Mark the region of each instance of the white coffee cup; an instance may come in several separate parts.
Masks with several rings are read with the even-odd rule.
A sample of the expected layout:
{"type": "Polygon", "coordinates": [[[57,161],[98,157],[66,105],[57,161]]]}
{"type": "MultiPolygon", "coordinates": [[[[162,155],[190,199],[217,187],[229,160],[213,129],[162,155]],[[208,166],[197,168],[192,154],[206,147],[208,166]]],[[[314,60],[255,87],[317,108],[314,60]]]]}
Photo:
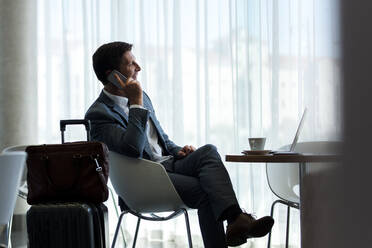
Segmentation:
{"type": "Polygon", "coordinates": [[[266,139],[267,138],[248,138],[249,143],[251,150],[264,150],[266,139]]]}

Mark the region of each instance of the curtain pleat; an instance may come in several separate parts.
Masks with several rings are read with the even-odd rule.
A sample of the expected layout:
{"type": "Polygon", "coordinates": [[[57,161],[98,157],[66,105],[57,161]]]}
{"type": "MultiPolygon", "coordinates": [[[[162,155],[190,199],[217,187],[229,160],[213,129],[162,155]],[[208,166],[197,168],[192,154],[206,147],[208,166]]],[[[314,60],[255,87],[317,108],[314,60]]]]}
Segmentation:
{"type": "MultiPolygon", "coordinates": [[[[196,126],[198,127],[202,127],[202,122],[201,111],[203,107],[201,103],[201,91],[202,93],[201,86],[201,46],[200,42],[201,36],[200,26],[201,28],[200,7],[200,2],[199,0],[195,0],[195,7],[196,7],[195,11],[196,15],[195,28],[196,32],[195,37],[195,56],[196,64],[195,62],[196,69],[195,67],[196,73],[196,78],[195,82],[196,86],[196,90],[195,94],[196,98],[196,107],[195,111],[196,115],[196,126]]],[[[196,140],[198,144],[201,144],[205,140],[202,136],[202,132],[201,128],[196,128],[196,135],[197,139],[196,140]]]]}
{"type": "Polygon", "coordinates": [[[50,8],[49,1],[43,2],[44,8],[44,26],[45,30],[44,37],[45,40],[44,45],[44,59],[45,63],[43,64],[45,73],[45,83],[43,88],[47,89],[46,90],[45,95],[46,100],[42,102],[42,107],[46,107],[44,111],[38,111],[45,114],[41,117],[42,125],[44,132],[48,137],[52,137],[52,116],[53,106],[52,102],[53,96],[53,90],[57,88],[52,84],[47,82],[52,82],[52,72],[51,68],[52,60],[53,56],[50,56],[52,52],[52,37],[48,35],[51,31],[50,22],[47,20],[50,20],[50,8]]]}
{"type": "Polygon", "coordinates": [[[65,113],[69,113],[73,111],[71,107],[71,100],[72,102],[71,95],[71,88],[73,88],[73,81],[71,77],[70,68],[71,63],[69,53],[69,45],[67,40],[67,36],[63,34],[69,33],[68,27],[69,23],[68,24],[69,19],[67,15],[70,13],[68,1],[61,1],[61,9],[62,13],[61,15],[62,21],[61,19],[62,26],[61,30],[62,44],[62,63],[63,61],[62,68],[62,83],[63,87],[60,87],[63,95],[62,100],[63,105],[64,103],[64,107],[62,110],[63,115],[67,115],[65,113]]]}

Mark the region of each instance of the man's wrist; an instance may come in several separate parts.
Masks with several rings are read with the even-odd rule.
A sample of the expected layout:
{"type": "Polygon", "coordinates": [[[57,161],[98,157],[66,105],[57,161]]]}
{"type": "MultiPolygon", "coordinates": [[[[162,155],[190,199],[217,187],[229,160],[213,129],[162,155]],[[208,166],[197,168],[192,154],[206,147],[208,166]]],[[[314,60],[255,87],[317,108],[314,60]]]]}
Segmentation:
{"type": "Polygon", "coordinates": [[[138,99],[132,99],[134,100],[130,99],[129,98],[130,106],[133,105],[139,105],[143,106],[143,102],[142,98],[138,99]]]}
{"type": "Polygon", "coordinates": [[[131,104],[129,108],[137,108],[145,109],[147,108],[143,107],[143,105],[135,104],[131,104]]]}

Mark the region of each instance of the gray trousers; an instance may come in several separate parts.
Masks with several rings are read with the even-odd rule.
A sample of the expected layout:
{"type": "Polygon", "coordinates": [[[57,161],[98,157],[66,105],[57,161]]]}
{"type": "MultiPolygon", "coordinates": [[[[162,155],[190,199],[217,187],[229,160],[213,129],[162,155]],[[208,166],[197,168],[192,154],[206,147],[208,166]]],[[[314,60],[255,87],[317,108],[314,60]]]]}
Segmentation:
{"type": "MultiPolygon", "coordinates": [[[[198,209],[199,223],[205,248],[226,248],[225,234],[223,224],[223,220],[220,218],[223,212],[230,206],[238,204],[228,173],[215,146],[211,145],[205,145],[182,159],[172,161],[172,169],[168,170],[168,174],[181,198],[188,207],[198,209]]],[[[169,164],[165,167],[169,168],[169,164]]]]}

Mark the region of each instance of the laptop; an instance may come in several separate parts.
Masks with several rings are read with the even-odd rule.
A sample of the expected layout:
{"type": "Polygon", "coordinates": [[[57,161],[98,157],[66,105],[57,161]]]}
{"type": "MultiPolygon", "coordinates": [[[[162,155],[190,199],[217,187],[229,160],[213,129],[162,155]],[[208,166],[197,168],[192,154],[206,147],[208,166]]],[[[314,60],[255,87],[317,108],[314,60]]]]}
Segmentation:
{"type": "Polygon", "coordinates": [[[280,151],[271,151],[270,154],[277,155],[296,155],[301,154],[294,151],[294,150],[297,144],[299,136],[301,132],[305,118],[307,112],[307,108],[305,108],[302,116],[298,127],[294,138],[289,151],[282,150],[280,151]]]}

